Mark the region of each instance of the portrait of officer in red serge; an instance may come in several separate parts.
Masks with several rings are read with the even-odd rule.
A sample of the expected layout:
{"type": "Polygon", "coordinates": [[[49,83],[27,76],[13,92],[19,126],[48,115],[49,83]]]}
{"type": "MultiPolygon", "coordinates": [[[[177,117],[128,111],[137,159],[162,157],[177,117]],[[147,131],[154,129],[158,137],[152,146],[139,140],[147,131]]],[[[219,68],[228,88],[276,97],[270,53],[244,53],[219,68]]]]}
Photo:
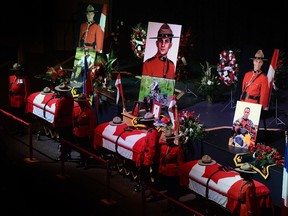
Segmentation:
{"type": "Polygon", "coordinates": [[[170,79],[174,79],[175,77],[175,67],[174,62],[167,57],[169,51],[172,46],[172,38],[180,38],[175,36],[174,35],[170,27],[167,23],[163,23],[158,31],[158,35],[156,37],[152,37],[149,39],[157,39],[156,41],[157,53],[152,57],[148,59],[143,63],[142,74],[142,75],[146,75],[156,77],[166,78],[170,79]]]}
{"type": "Polygon", "coordinates": [[[242,101],[259,104],[261,104],[263,110],[268,110],[268,104],[269,100],[268,96],[269,94],[268,79],[261,69],[262,66],[264,62],[268,60],[264,58],[264,54],[262,50],[258,50],[253,58],[252,58],[254,67],[252,71],[249,71],[245,73],[244,78],[242,82],[242,91],[240,99],[242,101]]]}
{"type": "Polygon", "coordinates": [[[104,37],[104,31],[102,30],[100,25],[96,23],[94,19],[95,15],[98,11],[94,9],[93,5],[89,4],[86,9],[85,15],[86,14],[87,21],[83,23],[80,25],[79,42],[78,46],[84,49],[84,48],[93,49],[101,53],[103,49],[104,37]]]}

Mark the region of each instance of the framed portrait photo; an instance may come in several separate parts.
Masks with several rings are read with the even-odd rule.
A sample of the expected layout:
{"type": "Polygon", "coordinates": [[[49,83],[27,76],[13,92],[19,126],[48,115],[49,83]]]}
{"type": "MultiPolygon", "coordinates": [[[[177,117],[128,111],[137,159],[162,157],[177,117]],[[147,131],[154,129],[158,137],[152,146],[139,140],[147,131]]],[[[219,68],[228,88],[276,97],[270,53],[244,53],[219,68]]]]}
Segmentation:
{"type": "Polygon", "coordinates": [[[233,136],[229,138],[229,142],[228,143],[233,146],[247,149],[251,146],[254,146],[256,143],[258,130],[259,128],[259,124],[262,106],[261,104],[257,104],[241,101],[237,101],[236,107],[233,120],[232,125],[233,136]]]}
{"type": "Polygon", "coordinates": [[[154,114],[154,118],[157,119],[159,119],[161,112],[161,104],[158,102],[154,101],[153,103],[152,112],[154,114]]]}

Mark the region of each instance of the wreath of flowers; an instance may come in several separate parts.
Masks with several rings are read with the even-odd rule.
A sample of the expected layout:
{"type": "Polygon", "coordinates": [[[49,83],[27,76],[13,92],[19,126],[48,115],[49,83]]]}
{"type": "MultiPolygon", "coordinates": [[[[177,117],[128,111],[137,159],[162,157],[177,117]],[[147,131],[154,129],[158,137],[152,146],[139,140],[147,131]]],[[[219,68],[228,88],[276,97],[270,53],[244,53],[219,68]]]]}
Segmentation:
{"type": "Polygon", "coordinates": [[[133,31],[131,35],[131,47],[135,55],[139,58],[143,58],[144,56],[146,41],[147,31],[147,27],[142,25],[141,23],[138,23],[135,28],[132,28],[133,31]]]}
{"type": "Polygon", "coordinates": [[[219,79],[224,82],[225,85],[230,86],[236,83],[238,79],[237,80],[237,75],[239,71],[238,66],[234,52],[232,50],[226,51],[228,50],[225,50],[220,53],[220,59],[218,64],[217,65],[217,70],[219,75],[219,79]]]}

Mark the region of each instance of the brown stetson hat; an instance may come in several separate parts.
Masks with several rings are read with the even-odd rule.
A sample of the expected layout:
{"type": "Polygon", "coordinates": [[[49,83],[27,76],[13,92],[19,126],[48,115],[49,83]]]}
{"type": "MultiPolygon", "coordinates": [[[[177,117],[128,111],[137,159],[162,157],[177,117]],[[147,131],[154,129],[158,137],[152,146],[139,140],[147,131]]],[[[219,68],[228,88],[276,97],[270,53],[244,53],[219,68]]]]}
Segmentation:
{"type": "Polygon", "coordinates": [[[124,123],[120,117],[119,116],[115,116],[112,121],[109,122],[110,125],[115,126],[123,125],[124,123]]]}
{"type": "Polygon", "coordinates": [[[80,93],[77,98],[73,99],[77,102],[85,102],[89,100],[89,98],[88,98],[82,93],[80,93]]]}
{"type": "Polygon", "coordinates": [[[14,71],[19,71],[23,70],[23,69],[22,65],[18,63],[14,63],[11,69],[9,70],[14,71]]]}
{"type": "Polygon", "coordinates": [[[55,90],[59,92],[67,92],[71,91],[72,88],[65,83],[61,83],[61,84],[55,87],[55,90]]]}
{"type": "Polygon", "coordinates": [[[244,173],[256,174],[257,172],[253,169],[252,165],[246,162],[247,163],[244,163],[241,167],[237,168],[234,169],[239,172],[244,173]]]}
{"type": "Polygon", "coordinates": [[[157,37],[150,37],[150,39],[168,38],[179,38],[179,36],[174,36],[174,35],[170,27],[167,23],[164,23],[160,28],[158,31],[158,33],[157,37]]]}
{"type": "Polygon", "coordinates": [[[203,156],[202,156],[201,160],[198,160],[198,164],[203,166],[212,165],[216,163],[216,161],[212,159],[209,155],[205,155],[203,156]]]}
{"type": "Polygon", "coordinates": [[[149,122],[152,121],[154,122],[155,121],[154,116],[154,114],[150,112],[149,112],[145,113],[145,114],[141,120],[142,121],[146,122],[149,121],[149,122]]]}
{"type": "Polygon", "coordinates": [[[254,57],[250,58],[252,60],[256,59],[264,61],[265,61],[269,60],[264,58],[264,54],[262,50],[261,49],[257,51],[254,57]]]}
{"type": "Polygon", "coordinates": [[[51,94],[56,93],[49,88],[50,87],[45,87],[41,92],[42,95],[51,94]]]}
{"type": "Polygon", "coordinates": [[[86,13],[93,12],[95,13],[98,12],[98,10],[97,12],[91,4],[89,4],[86,9],[86,13]]]}

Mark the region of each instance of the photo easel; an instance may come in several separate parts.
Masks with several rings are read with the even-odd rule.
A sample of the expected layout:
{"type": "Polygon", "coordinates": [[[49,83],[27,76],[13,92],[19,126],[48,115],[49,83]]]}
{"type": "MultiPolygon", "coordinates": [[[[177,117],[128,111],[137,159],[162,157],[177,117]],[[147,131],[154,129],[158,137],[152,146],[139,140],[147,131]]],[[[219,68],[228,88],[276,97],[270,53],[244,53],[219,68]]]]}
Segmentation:
{"type": "Polygon", "coordinates": [[[275,89],[275,93],[276,91],[275,96],[276,96],[275,103],[275,118],[267,125],[269,126],[273,124],[274,123],[277,125],[287,125],[279,118],[278,117],[278,100],[277,91],[279,91],[275,89]]]}
{"type": "Polygon", "coordinates": [[[228,106],[230,106],[230,109],[236,108],[235,107],[233,103],[234,102],[233,99],[233,91],[231,87],[230,94],[230,100],[221,110],[221,112],[225,111],[228,106]]]}

